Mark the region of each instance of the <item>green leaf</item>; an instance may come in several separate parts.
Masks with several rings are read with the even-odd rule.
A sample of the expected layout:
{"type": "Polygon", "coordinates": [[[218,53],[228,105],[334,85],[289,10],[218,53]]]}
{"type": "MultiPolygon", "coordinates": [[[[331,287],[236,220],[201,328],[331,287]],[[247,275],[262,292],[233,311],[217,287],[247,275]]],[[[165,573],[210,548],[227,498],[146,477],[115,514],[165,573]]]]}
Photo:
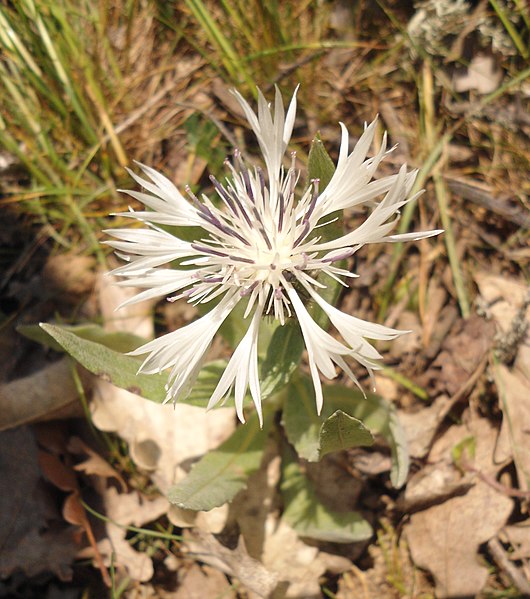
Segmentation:
{"type": "Polygon", "coordinates": [[[260,429],[257,413],[252,414],[247,423],[238,427],[231,437],[227,440],[217,449],[206,454],[192,469],[186,478],[171,488],[168,494],[169,501],[185,509],[207,511],[231,501],[238,492],[246,487],[248,477],[260,467],[264,449],[267,440],[269,425],[274,412],[270,410],[264,409],[264,427],[260,429]]]}
{"type": "MultiPolygon", "coordinates": [[[[229,345],[233,349],[237,346],[247,331],[250,324],[251,318],[243,318],[246,307],[247,301],[240,301],[233,309],[221,326],[219,332],[224,339],[229,345]]],[[[200,307],[199,309],[201,314],[208,312],[217,301],[214,301],[205,305],[208,309],[200,307]]],[[[222,297],[220,295],[218,301],[220,301],[222,297]]]]}
{"type": "Polygon", "coordinates": [[[159,403],[163,401],[166,395],[165,388],[167,381],[167,374],[155,375],[137,374],[141,361],[132,357],[124,355],[96,342],[81,338],[71,331],[58,326],[41,323],[41,328],[47,333],[70,355],[89,371],[117,386],[159,403]]]}
{"type": "MultiPolygon", "coordinates": [[[[318,134],[313,140],[309,154],[308,165],[308,180],[319,179],[319,193],[322,193],[329,183],[335,171],[335,165],[325,148],[318,134]]],[[[343,211],[337,211],[323,218],[327,224],[319,224],[318,235],[322,243],[342,236],[344,232],[344,226],[343,211]]],[[[319,281],[327,286],[323,289],[319,290],[319,294],[328,302],[335,306],[340,295],[342,287],[337,281],[328,276],[324,275],[317,277],[319,281]]],[[[330,320],[323,310],[312,302],[307,308],[313,318],[322,328],[326,329],[330,320]]],[[[336,265],[345,269],[346,259],[336,265]]]]}
{"type": "Polygon", "coordinates": [[[285,505],[285,509],[282,517],[299,535],[325,541],[339,543],[350,543],[365,540],[371,537],[373,533],[372,526],[358,513],[353,511],[345,512],[335,512],[330,510],[320,502],[311,484],[303,474],[296,460],[285,452],[282,464],[282,478],[281,489],[285,505]]]}
{"type": "MultiPolygon", "coordinates": [[[[62,330],[70,332],[83,339],[99,343],[118,352],[129,352],[146,342],[143,338],[128,332],[108,332],[98,325],[92,324],[82,324],[84,325],[65,326],[61,326],[62,330]]],[[[21,325],[16,328],[18,332],[28,338],[51,348],[57,351],[64,351],[64,348],[42,327],[38,325],[21,325]]]]}
{"type": "MultiPolygon", "coordinates": [[[[179,403],[189,404],[199,407],[206,408],[211,397],[227,365],[227,360],[216,360],[205,364],[202,368],[188,396],[179,403]]],[[[233,405],[232,396],[222,404],[217,404],[214,409],[233,405]]]]}
{"type": "Polygon", "coordinates": [[[280,390],[288,383],[290,378],[299,365],[304,347],[302,335],[297,322],[290,320],[283,326],[277,327],[273,334],[264,360],[261,366],[261,389],[263,398],[268,397],[280,390]]]}
{"type": "MultiPolygon", "coordinates": [[[[335,171],[335,165],[325,148],[318,134],[313,140],[309,154],[308,163],[308,177],[310,182],[314,179],[319,179],[319,192],[320,194],[325,190],[335,171]]],[[[322,242],[325,242],[336,238],[342,235],[344,227],[343,216],[343,211],[337,211],[325,217],[324,220],[329,223],[319,227],[318,234],[322,242]]]]}
{"type": "Polygon", "coordinates": [[[308,376],[299,376],[292,379],[286,391],[282,421],[289,441],[296,449],[299,456],[311,461],[318,461],[320,457],[320,433],[323,422],[338,410],[361,421],[374,435],[381,434],[389,444],[392,457],[391,482],[397,489],[403,485],[408,474],[409,460],[405,435],[397,416],[394,406],[376,394],[367,393],[365,398],[360,391],[340,385],[323,385],[324,403],[322,413],[319,417],[316,412],[313,384],[308,376]]]}
{"type": "Polygon", "coordinates": [[[308,159],[308,175],[309,181],[315,179],[319,179],[319,192],[321,193],[328,185],[335,171],[335,165],[325,148],[318,133],[312,141],[308,159]]]}
{"type": "Polygon", "coordinates": [[[321,458],[326,454],[359,446],[371,446],[374,442],[374,437],[361,421],[356,418],[349,415],[342,410],[338,410],[325,420],[320,429],[319,442],[319,457],[321,458]]]}
{"type": "MultiPolygon", "coordinates": [[[[75,327],[62,327],[42,323],[40,335],[33,327],[25,327],[21,332],[30,338],[68,353],[90,372],[118,386],[160,404],[166,397],[165,387],[168,377],[166,373],[149,375],[137,374],[142,361],[134,357],[123,355],[120,351],[131,351],[146,341],[130,333],[108,333],[96,325],[86,325],[75,327]]],[[[182,402],[205,408],[226,366],[226,360],[218,360],[204,364],[190,393],[182,402]]],[[[226,401],[224,407],[228,406],[226,401]]]]}

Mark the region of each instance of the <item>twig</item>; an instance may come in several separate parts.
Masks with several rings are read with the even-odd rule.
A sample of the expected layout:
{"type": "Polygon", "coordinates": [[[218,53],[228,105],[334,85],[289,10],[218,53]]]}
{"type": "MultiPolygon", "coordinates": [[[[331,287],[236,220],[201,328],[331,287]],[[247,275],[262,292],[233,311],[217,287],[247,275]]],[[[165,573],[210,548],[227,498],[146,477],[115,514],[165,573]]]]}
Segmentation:
{"type": "Polygon", "coordinates": [[[502,569],[522,595],[526,597],[530,596],[530,584],[513,563],[508,558],[502,546],[496,537],[488,540],[488,548],[493,558],[500,569],[502,569]]]}
{"type": "Polygon", "coordinates": [[[526,214],[514,207],[510,206],[505,199],[497,198],[493,197],[490,193],[471,182],[459,179],[453,179],[448,177],[444,177],[450,190],[461,197],[485,208],[490,211],[519,226],[526,229],[530,229],[530,215],[526,214]]]}
{"type": "Polygon", "coordinates": [[[509,497],[513,497],[523,499],[530,499],[530,491],[525,491],[506,486],[499,482],[492,476],[481,471],[468,463],[463,462],[461,466],[465,471],[471,472],[477,475],[479,479],[497,491],[509,497]]]}

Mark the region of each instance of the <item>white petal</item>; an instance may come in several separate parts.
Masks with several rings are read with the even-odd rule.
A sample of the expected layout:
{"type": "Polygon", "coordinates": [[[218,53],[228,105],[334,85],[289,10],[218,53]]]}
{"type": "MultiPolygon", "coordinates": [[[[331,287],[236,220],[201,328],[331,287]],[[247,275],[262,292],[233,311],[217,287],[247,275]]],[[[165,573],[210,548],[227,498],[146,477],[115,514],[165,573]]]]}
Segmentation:
{"type": "Polygon", "coordinates": [[[219,328],[240,298],[236,292],[224,297],[219,304],[203,317],[173,332],[152,341],[129,353],[129,355],[138,355],[149,354],[140,368],[140,372],[151,374],[163,371],[168,368],[172,369],[169,378],[170,389],[167,394],[175,401],[189,392],[200,369],[206,352],[212,340],[219,328]]]}
{"type": "Polygon", "coordinates": [[[251,383],[250,389],[252,397],[258,413],[261,424],[262,423],[261,400],[259,384],[257,377],[257,340],[263,305],[257,308],[247,331],[232,355],[208,403],[208,409],[210,409],[226,396],[235,383],[235,403],[237,415],[241,422],[244,422],[243,403],[250,379],[251,383]]]}

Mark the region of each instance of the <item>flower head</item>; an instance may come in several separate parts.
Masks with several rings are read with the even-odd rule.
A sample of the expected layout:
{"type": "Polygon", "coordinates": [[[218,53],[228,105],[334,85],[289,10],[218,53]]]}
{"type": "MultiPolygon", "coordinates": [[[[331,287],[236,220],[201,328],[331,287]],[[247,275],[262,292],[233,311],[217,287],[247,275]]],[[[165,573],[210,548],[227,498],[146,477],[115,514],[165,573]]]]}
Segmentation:
{"type": "Polygon", "coordinates": [[[283,167],[283,159],[293,128],[296,109],[296,90],[285,113],[280,92],[277,88],[272,110],[259,90],[257,115],[239,93],[234,92],[259,143],[266,169],[246,166],[239,152],[235,149],[233,164],[228,163],[229,175],[223,183],[210,176],[217,197],[215,201],[203,194],[199,199],[186,187],[187,200],[170,181],[152,168],[139,165],[149,180],[130,174],[146,191],[126,191],[149,209],[122,214],[147,224],[145,229],[115,229],[107,231],[116,239],[108,242],[127,263],[112,272],[125,284],[143,289],[127,304],[165,295],[171,301],[182,299],[195,304],[212,302],[213,308],[204,316],[135,350],[132,355],[148,355],[139,370],[148,374],[170,369],[166,401],[185,399],[199,372],[209,346],[223,322],[239,303],[243,302],[248,328],[233,353],[209,402],[211,408],[234,390],[237,415],[243,421],[243,401],[248,390],[261,418],[261,400],[257,350],[259,327],[264,315],[271,315],[283,325],[289,318],[297,318],[304,340],[319,413],[323,402],[320,375],[334,379],[337,365],[358,383],[347,361],[353,357],[370,371],[377,369],[380,355],[367,339],[394,339],[400,331],[362,320],[342,312],[326,301],[318,292],[325,287],[325,276],[342,281],[344,277],[358,276],[341,267],[341,261],[369,243],[414,240],[438,234],[438,230],[397,235],[392,234],[399,217],[399,209],[418,196],[409,196],[417,173],[402,167],[397,174],[373,180],[376,169],[387,153],[386,133],[376,156],[366,158],[375,134],[376,121],[367,126],[352,152],[348,151],[350,135],[341,122],[342,136],[336,170],[324,191],[320,192],[317,179],[298,197],[296,191],[299,176],[292,153],[290,167],[283,167]],[[318,229],[338,211],[364,205],[371,207],[371,212],[362,225],[331,240],[323,240],[318,229]],[[307,296],[318,304],[341,336],[341,340],[336,339],[313,320],[303,301],[307,296]],[[186,241],[160,228],[159,224],[183,227],[199,227],[203,230],[194,242],[186,241]],[[175,261],[179,264],[175,269],[166,265],[175,261]]]}

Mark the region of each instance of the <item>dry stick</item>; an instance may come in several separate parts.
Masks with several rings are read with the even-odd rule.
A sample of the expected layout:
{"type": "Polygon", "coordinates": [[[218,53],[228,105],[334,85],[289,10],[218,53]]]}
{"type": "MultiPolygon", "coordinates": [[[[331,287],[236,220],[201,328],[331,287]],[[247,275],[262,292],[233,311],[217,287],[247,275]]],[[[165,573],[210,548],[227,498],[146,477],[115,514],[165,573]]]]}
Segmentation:
{"type": "Polygon", "coordinates": [[[506,220],[515,224],[524,229],[530,229],[530,215],[514,206],[509,205],[506,198],[496,198],[486,191],[471,182],[459,179],[444,177],[448,187],[454,193],[500,216],[506,220]]]}
{"type": "Polygon", "coordinates": [[[509,497],[513,497],[523,499],[530,499],[530,491],[525,491],[506,486],[499,482],[491,475],[483,472],[470,464],[464,462],[461,465],[465,471],[473,473],[477,475],[479,479],[497,491],[509,497]]]}
{"type": "Polygon", "coordinates": [[[515,565],[508,558],[505,551],[496,536],[488,541],[488,548],[493,558],[500,569],[502,569],[523,596],[530,596],[530,584],[515,565]]]}

